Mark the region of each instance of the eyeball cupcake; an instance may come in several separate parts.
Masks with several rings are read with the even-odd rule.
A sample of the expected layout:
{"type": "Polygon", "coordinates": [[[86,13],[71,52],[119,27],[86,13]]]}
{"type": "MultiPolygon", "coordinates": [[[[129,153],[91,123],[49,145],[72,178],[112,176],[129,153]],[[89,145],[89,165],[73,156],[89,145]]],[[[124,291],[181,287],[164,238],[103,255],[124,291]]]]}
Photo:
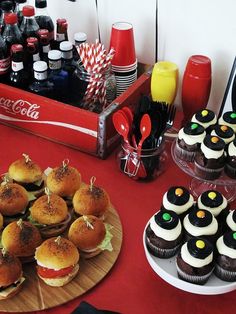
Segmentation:
{"type": "Polygon", "coordinates": [[[225,112],[219,119],[218,123],[224,125],[226,125],[232,128],[236,134],[236,112],[234,111],[227,111],[229,112],[225,112]]]}
{"type": "Polygon", "coordinates": [[[192,209],[194,208],[194,201],[193,197],[185,187],[181,186],[173,186],[164,194],[162,204],[162,209],[165,210],[169,210],[173,211],[183,219],[187,212],[192,209]]]}
{"type": "Polygon", "coordinates": [[[230,231],[232,232],[228,232],[219,238],[216,243],[217,250],[219,254],[216,261],[215,272],[216,276],[225,281],[232,282],[236,281],[236,232],[230,231]]]}
{"type": "Polygon", "coordinates": [[[208,241],[202,238],[198,237],[197,238],[193,238],[183,244],[180,251],[177,256],[176,263],[178,277],[183,280],[191,283],[196,284],[202,285],[206,283],[212,273],[214,268],[213,257],[213,245],[208,241]]]}
{"type": "Polygon", "coordinates": [[[236,232],[236,210],[233,210],[229,211],[229,212],[226,218],[226,223],[228,231],[232,231],[236,232]]]}
{"type": "Polygon", "coordinates": [[[234,140],[234,141],[230,143],[227,149],[227,153],[225,167],[224,169],[226,174],[230,177],[234,179],[236,179],[236,140],[234,140]]]}
{"type": "Polygon", "coordinates": [[[225,162],[225,154],[224,152],[225,144],[223,140],[216,136],[207,135],[201,144],[200,151],[196,153],[194,164],[195,168],[195,172],[197,176],[203,179],[210,180],[214,180],[219,178],[224,168],[225,162]]]}
{"type": "Polygon", "coordinates": [[[234,130],[230,127],[226,125],[216,125],[211,132],[212,137],[213,136],[217,136],[223,140],[224,141],[226,145],[233,141],[235,139],[235,135],[234,130]]]}
{"type": "Polygon", "coordinates": [[[218,223],[215,217],[213,216],[211,212],[207,210],[203,210],[195,209],[185,216],[183,223],[183,224],[185,231],[185,236],[187,241],[191,238],[196,237],[203,237],[203,238],[208,240],[212,243],[213,243],[217,240],[218,236],[218,223]]]}
{"type": "Polygon", "coordinates": [[[193,122],[199,123],[201,125],[206,129],[207,129],[212,126],[216,124],[217,123],[217,119],[215,113],[213,111],[206,109],[198,111],[194,114],[191,120],[193,122]]]}
{"type": "Polygon", "coordinates": [[[146,243],[147,247],[151,254],[157,257],[162,258],[169,258],[175,255],[181,243],[182,237],[182,226],[179,218],[175,212],[169,211],[159,211],[151,218],[146,231],[146,243]]]}
{"type": "Polygon", "coordinates": [[[203,140],[206,134],[205,130],[201,125],[197,123],[189,122],[182,128],[180,130],[178,134],[178,139],[176,143],[176,153],[177,157],[183,160],[188,161],[193,161],[195,156],[196,151],[198,151],[203,140]]]}

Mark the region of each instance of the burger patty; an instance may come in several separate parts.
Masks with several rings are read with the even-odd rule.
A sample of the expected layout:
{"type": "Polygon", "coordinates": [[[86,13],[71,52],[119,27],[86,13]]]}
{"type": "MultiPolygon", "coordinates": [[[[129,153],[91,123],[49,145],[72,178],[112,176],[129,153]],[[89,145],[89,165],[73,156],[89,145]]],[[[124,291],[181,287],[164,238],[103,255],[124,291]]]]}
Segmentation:
{"type": "Polygon", "coordinates": [[[0,292],[1,292],[11,287],[15,287],[14,288],[18,286],[20,284],[21,280],[20,278],[17,282],[7,286],[1,287],[0,288],[0,292]]]}
{"type": "Polygon", "coordinates": [[[13,182],[19,184],[25,188],[28,192],[31,192],[39,190],[43,188],[44,184],[43,180],[40,185],[40,186],[37,185],[33,183],[20,183],[14,180],[13,181],[13,182]]]}

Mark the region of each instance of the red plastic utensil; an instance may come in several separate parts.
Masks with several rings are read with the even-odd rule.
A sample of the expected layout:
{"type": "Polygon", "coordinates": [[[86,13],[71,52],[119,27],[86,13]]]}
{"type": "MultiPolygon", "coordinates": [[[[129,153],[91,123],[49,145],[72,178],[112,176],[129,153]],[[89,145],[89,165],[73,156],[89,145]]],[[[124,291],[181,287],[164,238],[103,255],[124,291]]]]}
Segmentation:
{"type": "Polygon", "coordinates": [[[150,135],[151,131],[151,120],[148,114],[144,114],[141,119],[140,124],[141,139],[140,140],[138,146],[138,153],[141,154],[141,151],[144,140],[150,135]]]}
{"type": "Polygon", "coordinates": [[[137,147],[137,145],[135,136],[132,131],[133,118],[134,116],[132,111],[129,107],[125,106],[120,110],[126,115],[126,116],[130,126],[131,134],[130,134],[131,136],[132,144],[136,149],[137,147]]]}
{"type": "Polygon", "coordinates": [[[129,144],[128,136],[130,128],[129,125],[129,121],[128,123],[127,119],[123,113],[119,111],[118,111],[113,114],[112,119],[114,126],[116,130],[123,138],[125,142],[129,144]]]}

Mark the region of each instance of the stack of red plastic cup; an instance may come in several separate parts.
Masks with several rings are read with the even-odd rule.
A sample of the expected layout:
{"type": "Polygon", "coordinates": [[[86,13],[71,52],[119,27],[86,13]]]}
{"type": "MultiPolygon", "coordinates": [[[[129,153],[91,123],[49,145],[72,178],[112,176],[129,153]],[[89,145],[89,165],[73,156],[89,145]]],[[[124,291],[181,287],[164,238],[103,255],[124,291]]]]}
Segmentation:
{"type": "Polygon", "coordinates": [[[112,70],[115,74],[117,87],[117,97],[123,92],[131,85],[132,85],[137,78],[137,60],[135,50],[133,28],[132,24],[125,22],[117,22],[112,25],[110,41],[110,47],[113,47],[115,50],[115,54],[111,62],[112,66],[112,70]]]}

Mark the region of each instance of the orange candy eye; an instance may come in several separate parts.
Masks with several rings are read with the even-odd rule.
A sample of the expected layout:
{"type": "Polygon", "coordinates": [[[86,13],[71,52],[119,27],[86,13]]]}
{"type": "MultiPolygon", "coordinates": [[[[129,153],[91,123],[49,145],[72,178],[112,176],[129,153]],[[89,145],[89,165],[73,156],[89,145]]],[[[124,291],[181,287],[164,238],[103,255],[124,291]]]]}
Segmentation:
{"type": "Polygon", "coordinates": [[[175,191],[175,195],[177,196],[181,196],[184,192],[183,189],[179,188],[178,187],[175,191]]]}
{"type": "Polygon", "coordinates": [[[204,218],[205,216],[205,212],[203,211],[198,211],[196,215],[197,215],[198,218],[204,218]]]}
{"type": "Polygon", "coordinates": [[[213,143],[217,143],[219,140],[219,138],[214,136],[211,138],[211,142],[213,143]]]}
{"type": "Polygon", "coordinates": [[[223,132],[226,132],[228,129],[229,128],[225,125],[223,125],[220,127],[223,132]]]}

